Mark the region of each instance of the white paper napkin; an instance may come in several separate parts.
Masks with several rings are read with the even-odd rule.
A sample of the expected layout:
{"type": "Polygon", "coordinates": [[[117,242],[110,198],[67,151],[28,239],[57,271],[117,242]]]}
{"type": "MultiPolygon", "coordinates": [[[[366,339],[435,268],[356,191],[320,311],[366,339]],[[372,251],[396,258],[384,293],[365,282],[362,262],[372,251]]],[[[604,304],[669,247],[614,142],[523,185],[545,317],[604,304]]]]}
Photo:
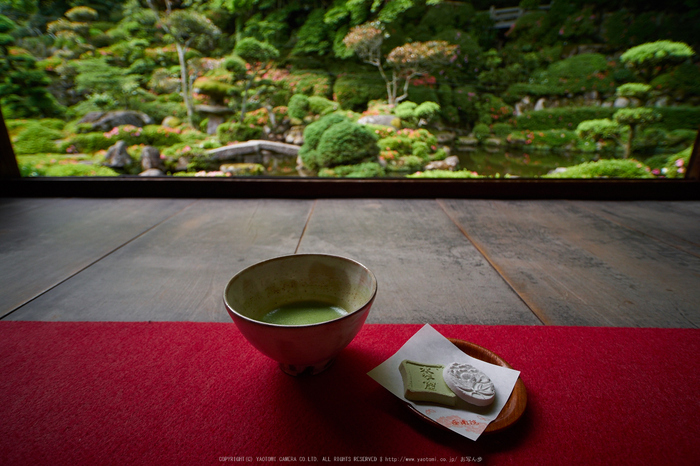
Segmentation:
{"type": "Polygon", "coordinates": [[[414,406],[418,411],[440,424],[472,440],[476,440],[487,427],[490,422],[496,419],[510,396],[519,376],[520,372],[481,361],[467,355],[429,325],[425,325],[402,346],[399,351],[368,373],[369,376],[402,400],[414,406]],[[399,371],[399,365],[405,359],[428,364],[438,364],[446,366],[453,362],[469,364],[486,374],[494,384],[496,391],[495,401],[490,405],[485,407],[479,407],[462,402],[455,407],[451,407],[429,403],[416,403],[404,398],[403,380],[399,371]]]}

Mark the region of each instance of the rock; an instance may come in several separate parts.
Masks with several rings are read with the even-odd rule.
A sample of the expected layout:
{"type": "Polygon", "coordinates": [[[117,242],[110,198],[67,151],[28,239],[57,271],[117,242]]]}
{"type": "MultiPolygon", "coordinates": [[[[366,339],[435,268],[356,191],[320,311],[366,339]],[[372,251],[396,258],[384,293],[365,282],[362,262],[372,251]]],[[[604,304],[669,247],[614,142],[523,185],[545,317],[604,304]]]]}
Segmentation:
{"type": "Polygon", "coordinates": [[[230,174],[234,176],[244,176],[261,175],[265,173],[265,169],[262,164],[252,163],[234,163],[230,164],[224,164],[220,166],[220,171],[230,174]]]}
{"type": "Polygon", "coordinates": [[[164,172],[160,170],[155,168],[152,168],[139,173],[139,176],[165,176],[164,172]]]}
{"type": "Polygon", "coordinates": [[[300,146],[304,143],[303,134],[304,126],[292,126],[286,133],[284,140],[286,143],[300,146]]]}
{"type": "Polygon", "coordinates": [[[434,161],[427,164],[424,169],[427,170],[449,170],[454,171],[459,165],[459,158],[456,156],[451,156],[439,161],[434,161]]]}
{"type": "Polygon", "coordinates": [[[105,157],[104,165],[111,168],[118,168],[122,169],[127,167],[133,163],[133,161],[127,151],[127,146],[125,141],[121,140],[109,148],[105,157]]]}
{"type": "Polygon", "coordinates": [[[618,108],[624,108],[629,106],[631,101],[627,98],[623,97],[617,97],[613,103],[613,107],[618,108]]]}
{"type": "Polygon", "coordinates": [[[455,140],[456,134],[452,131],[441,131],[436,134],[436,136],[438,143],[442,144],[446,144],[451,142],[455,140]]]}
{"type": "Polygon", "coordinates": [[[501,139],[497,138],[489,138],[485,140],[484,143],[487,146],[498,146],[502,145],[503,141],[501,139]]]}
{"type": "Polygon", "coordinates": [[[182,122],[179,118],[172,116],[168,116],[163,119],[163,120],[161,124],[162,126],[170,128],[174,128],[182,124],[182,122]]]}
{"type": "Polygon", "coordinates": [[[369,115],[371,116],[366,116],[359,119],[357,123],[365,125],[368,124],[384,126],[394,126],[392,123],[399,118],[393,115],[369,115]]]}
{"type": "Polygon", "coordinates": [[[208,135],[212,135],[216,134],[219,126],[225,122],[225,117],[221,115],[217,114],[210,114],[208,117],[206,131],[208,135]]]}
{"type": "Polygon", "coordinates": [[[163,160],[160,158],[160,154],[159,150],[155,147],[151,146],[147,146],[142,149],[141,156],[141,163],[142,169],[147,171],[151,169],[164,170],[163,160]]]}
{"type": "Polygon", "coordinates": [[[474,146],[478,145],[478,139],[474,137],[468,136],[461,136],[457,138],[457,145],[460,146],[474,146]]]}
{"type": "Polygon", "coordinates": [[[87,123],[92,124],[92,131],[108,131],[115,127],[126,125],[130,125],[140,127],[153,123],[152,119],[144,113],[130,110],[122,111],[96,112],[90,112],[81,119],[79,123],[87,123]]]}
{"type": "Polygon", "coordinates": [[[669,97],[667,96],[662,96],[662,97],[655,101],[653,105],[656,107],[665,107],[669,105],[669,97]]]}
{"type": "Polygon", "coordinates": [[[535,105],[534,110],[535,111],[543,110],[545,107],[546,98],[541,98],[539,99],[538,99],[535,105]]]}

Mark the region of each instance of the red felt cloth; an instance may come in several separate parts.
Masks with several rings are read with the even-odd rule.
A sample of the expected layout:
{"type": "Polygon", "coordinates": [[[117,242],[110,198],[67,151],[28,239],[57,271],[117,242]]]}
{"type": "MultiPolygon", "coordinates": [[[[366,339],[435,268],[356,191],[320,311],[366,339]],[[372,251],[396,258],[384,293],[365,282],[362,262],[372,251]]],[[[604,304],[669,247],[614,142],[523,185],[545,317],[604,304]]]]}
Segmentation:
{"type": "Polygon", "coordinates": [[[484,464],[694,464],[699,451],[700,330],[560,327],[486,326],[434,326],[442,335],[471,341],[494,351],[519,370],[528,392],[528,406],[522,419],[506,432],[484,436],[475,442],[425,423],[365,374],[392,354],[421,327],[417,325],[367,325],[327,372],[315,377],[295,378],[283,374],[272,361],[257,353],[241,336],[233,324],[209,323],[74,323],[0,322],[0,465],[60,464],[221,464],[221,460],[272,457],[279,463],[289,455],[309,463],[315,457],[320,464],[324,457],[433,458],[435,463],[478,461],[484,464]]]}

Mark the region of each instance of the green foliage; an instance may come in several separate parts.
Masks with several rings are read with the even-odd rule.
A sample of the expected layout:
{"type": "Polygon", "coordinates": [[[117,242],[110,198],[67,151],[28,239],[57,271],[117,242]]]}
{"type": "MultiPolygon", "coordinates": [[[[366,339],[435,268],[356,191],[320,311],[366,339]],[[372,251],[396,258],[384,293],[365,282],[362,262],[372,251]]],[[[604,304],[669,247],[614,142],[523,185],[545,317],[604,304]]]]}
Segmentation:
{"type": "Polygon", "coordinates": [[[688,61],[673,69],[654,78],[650,83],[653,88],[659,90],[672,93],[678,98],[684,99],[693,96],[700,96],[700,65],[692,63],[688,61]]]}
{"type": "Polygon", "coordinates": [[[30,177],[47,176],[54,177],[77,176],[118,176],[118,173],[111,169],[97,164],[89,160],[84,160],[80,157],[68,156],[61,156],[54,154],[49,155],[36,155],[28,156],[18,155],[17,160],[20,171],[21,177],[30,177]]]}
{"type": "Polygon", "coordinates": [[[623,127],[617,122],[606,118],[604,119],[587,120],[580,123],[579,124],[576,129],[576,134],[582,138],[591,138],[595,140],[617,140],[622,137],[623,127]]]}
{"type": "Polygon", "coordinates": [[[569,107],[565,108],[556,108],[546,109],[534,112],[528,112],[516,118],[516,126],[520,129],[539,130],[554,129],[558,128],[575,129],[582,121],[598,119],[611,118],[617,109],[612,108],[597,107],[569,107]]]}
{"type": "Polygon", "coordinates": [[[230,122],[219,125],[217,129],[217,135],[220,142],[225,145],[231,142],[240,142],[250,140],[262,139],[263,131],[262,127],[251,124],[243,124],[236,122],[230,122]]]}
{"type": "Polygon", "coordinates": [[[193,87],[197,93],[209,96],[215,104],[222,104],[227,97],[233,95],[235,88],[233,85],[213,77],[200,77],[194,82],[193,87]]]}
{"type": "Polygon", "coordinates": [[[692,151],[692,146],[680,152],[672,155],[667,158],[665,166],[660,170],[660,174],[668,178],[684,178],[686,175],[686,167],[688,167],[692,151]]]}
{"type": "Polygon", "coordinates": [[[17,155],[24,154],[57,153],[58,149],[55,141],[62,138],[63,135],[61,131],[49,127],[40,120],[28,122],[18,134],[12,144],[17,155]]]}
{"type": "Polygon", "coordinates": [[[643,100],[647,98],[649,94],[652,89],[652,86],[647,84],[641,83],[627,83],[620,86],[616,89],[616,95],[620,97],[635,98],[643,100]]]}
{"type": "Polygon", "coordinates": [[[330,77],[326,72],[306,71],[293,71],[285,80],[287,84],[292,90],[295,93],[305,94],[306,96],[316,95],[328,97],[331,95],[331,82],[330,77]]]}
{"type": "Polygon", "coordinates": [[[95,21],[98,17],[97,11],[89,7],[83,6],[79,6],[72,8],[65,13],[65,15],[70,21],[79,22],[88,22],[95,21]]]}
{"type": "Polygon", "coordinates": [[[338,166],[331,168],[324,168],[319,171],[318,175],[321,177],[335,177],[358,178],[373,178],[385,176],[386,171],[378,162],[364,162],[359,164],[338,166]]]}
{"type": "Polygon", "coordinates": [[[288,109],[287,113],[291,118],[295,118],[301,120],[308,115],[310,109],[309,106],[309,99],[307,95],[301,94],[294,94],[291,98],[288,104],[288,109]]]}
{"type": "Polygon", "coordinates": [[[491,131],[495,136],[500,137],[505,137],[515,130],[514,126],[510,124],[506,123],[494,123],[491,127],[491,131]]]}
{"type": "Polygon", "coordinates": [[[489,125],[496,122],[507,122],[512,120],[514,111],[513,107],[504,102],[502,98],[496,96],[491,94],[483,94],[476,104],[476,109],[478,113],[478,121],[489,125]]]}
{"type": "Polygon", "coordinates": [[[332,167],[340,165],[345,165],[362,162],[363,160],[376,157],[379,152],[375,135],[367,130],[364,126],[358,124],[350,121],[344,121],[331,126],[322,135],[317,147],[317,150],[321,157],[323,167],[332,167]]]}
{"type": "Polygon", "coordinates": [[[312,11],[306,21],[302,26],[297,33],[297,41],[292,52],[295,54],[317,54],[322,56],[330,52],[332,43],[331,37],[332,29],[324,20],[325,10],[321,8],[317,8],[312,11]]]}
{"type": "Polygon", "coordinates": [[[315,115],[324,115],[339,109],[338,103],[321,96],[314,95],[308,98],[309,108],[310,112],[315,115]]]}
{"type": "Polygon", "coordinates": [[[614,159],[608,160],[607,159],[591,162],[585,162],[581,164],[572,166],[558,172],[542,176],[545,178],[654,178],[647,166],[633,159],[618,160],[614,159]]]}
{"type": "Polygon", "coordinates": [[[279,56],[279,51],[271,44],[263,42],[251,37],[247,37],[237,42],[233,52],[250,63],[253,62],[266,62],[274,59],[279,56]]]}
{"type": "Polygon", "coordinates": [[[415,118],[424,120],[428,122],[432,120],[439,114],[440,110],[440,105],[435,102],[426,101],[422,103],[415,108],[414,113],[415,118]]]}
{"type": "Polygon", "coordinates": [[[331,114],[320,119],[308,125],[305,129],[303,135],[304,142],[302,149],[306,148],[309,149],[316,149],[323,133],[331,126],[337,123],[343,122],[348,120],[345,116],[337,114],[331,114]]]}
{"type": "Polygon", "coordinates": [[[694,55],[695,53],[691,47],[684,43],[665,40],[647,43],[631,48],[621,55],[620,59],[623,64],[638,73],[647,80],[658,74],[660,70],[669,66],[678,65],[694,55]]]}
{"type": "Polygon", "coordinates": [[[653,109],[662,116],[661,121],[654,124],[670,130],[679,129],[688,129],[697,131],[697,130],[700,125],[700,107],[680,106],[676,107],[657,107],[653,109]]]}
{"type": "Polygon", "coordinates": [[[616,122],[622,125],[648,125],[662,119],[662,115],[650,108],[625,108],[617,111],[613,116],[616,122]]]}
{"type": "Polygon", "coordinates": [[[241,77],[245,76],[247,70],[245,60],[237,55],[233,54],[228,56],[224,59],[223,64],[224,68],[230,72],[237,77],[241,77]]]}
{"type": "Polygon", "coordinates": [[[482,141],[489,137],[491,133],[490,129],[488,125],[484,123],[479,123],[474,126],[472,133],[477,140],[482,141]]]}
{"type": "Polygon", "coordinates": [[[386,85],[380,80],[378,80],[374,74],[356,74],[354,75],[342,75],[337,78],[333,87],[333,92],[335,100],[339,102],[342,108],[356,110],[363,110],[367,107],[367,103],[372,100],[376,100],[386,98],[386,85]]]}
{"type": "Polygon", "coordinates": [[[515,84],[508,88],[508,93],[517,96],[529,95],[534,96],[561,96],[571,94],[578,94],[594,90],[602,92],[609,92],[615,87],[615,81],[611,73],[612,69],[603,55],[594,53],[576,55],[553,63],[544,71],[533,73],[528,82],[515,84]]]}

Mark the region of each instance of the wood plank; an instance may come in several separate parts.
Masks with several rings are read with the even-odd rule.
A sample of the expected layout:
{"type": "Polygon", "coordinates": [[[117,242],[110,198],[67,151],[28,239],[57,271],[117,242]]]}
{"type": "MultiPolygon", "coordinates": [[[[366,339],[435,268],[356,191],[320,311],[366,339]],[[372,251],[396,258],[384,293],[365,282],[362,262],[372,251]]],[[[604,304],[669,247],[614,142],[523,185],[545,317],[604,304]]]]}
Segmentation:
{"type": "Polygon", "coordinates": [[[378,280],[378,296],[367,320],[372,323],[517,324],[538,325],[538,320],[445,214],[435,200],[366,199],[344,200],[317,200],[298,252],[339,254],[357,260],[372,269],[378,280]]]}
{"type": "Polygon", "coordinates": [[[10,315],[9,320],[127,321],[207,321],[232,322],[224,309],[222,297],[225,285],[234,274],[253,263],[276,256],[294,253],[312,205],[311,201],[259,200],[199,200],[141,236],[10,315]]]}
{"type": "Polygon", "coordinates": [[[700,257],[700,202],[694,201],[643,201],[617,202],[613,201],[605,202],[575,201],[577,204],[611,221],[667,243],[684,251],[700,257]]]}
{"type": "Polygon", "coordinates": [[[160,199],[141,200],[137,199],[117,199],[109,201],[93,199],[4,199],[0,206],[0,281],[2,288],[0,295],[0,317],[7,314],[113,251],[184,207],[193,201],[160,199]]]}
{"type": "Polygon", "coordinates": [[[648,327],[697,327],[700,323],[700,289],[697,285],[700,277],[700,259],[658,240],[597,215],[578,204],[566,201],[468,201],[452,199],[440,201],[448,212],[530,306],[547,324],[648,327]]]}

